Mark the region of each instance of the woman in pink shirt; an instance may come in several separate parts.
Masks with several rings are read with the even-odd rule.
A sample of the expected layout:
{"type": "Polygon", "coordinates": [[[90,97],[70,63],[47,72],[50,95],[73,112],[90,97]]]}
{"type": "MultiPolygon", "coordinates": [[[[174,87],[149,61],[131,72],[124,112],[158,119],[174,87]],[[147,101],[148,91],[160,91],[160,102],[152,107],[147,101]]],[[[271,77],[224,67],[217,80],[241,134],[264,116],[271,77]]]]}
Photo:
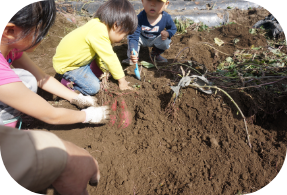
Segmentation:
{"type": "Polygon", "coordinates": [[[24,113],[50,124],[61,124],[86,123],[105,123],[109,118],[109,108],[104,106],[98,108],[95,97],[79,95],[73,91],[65,87],[54,78],[46,74],[30,59],[26,53],[34,51],[41,42],[54,22],[56,15],[54,0],[50,0],[42,2],[35,3],[25,7],[15,14],[6,26],[2,35],[0,51],[0,124],[8,124],[17,120],[20,114],[24,113]],[[89,107],[80,111],[71,110],[63,108],[56,108],[52,106],[36,93],[38,87],[67,100],[81,108],[89,107]],[[10,69],[11,64],[16,69],[10,69]],[[48,4],[42,7],[41,4],[48,4]]]}

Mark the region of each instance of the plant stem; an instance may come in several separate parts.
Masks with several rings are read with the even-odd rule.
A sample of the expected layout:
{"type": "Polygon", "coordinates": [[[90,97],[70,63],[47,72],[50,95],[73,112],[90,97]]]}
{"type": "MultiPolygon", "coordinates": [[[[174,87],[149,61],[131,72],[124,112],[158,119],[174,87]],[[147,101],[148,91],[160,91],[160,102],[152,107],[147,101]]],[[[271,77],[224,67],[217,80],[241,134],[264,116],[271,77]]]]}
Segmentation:
{"type": "Polygon", "coordinates": [[[174,63],[177,59],[180,53],[184,51],[186,49],[190,47],[186,47],[180,51],[175,58],[173,62],[174,63]]]}
{"type": "Polygon", "coordinates": [[[197,86],[190,84],[190,86],[200,88],[212,88],[220,91],[224,93],[233,103],[236,107],[240,113],[244,120],[245,128],[247,136],[248,143],[250,148],[252,148],[251,142],[250,142],[248,130],[246,120],[246,118],[241,110],[237,104],[233,99],[227,92],[220,88],[216,86],[197,86]]]}

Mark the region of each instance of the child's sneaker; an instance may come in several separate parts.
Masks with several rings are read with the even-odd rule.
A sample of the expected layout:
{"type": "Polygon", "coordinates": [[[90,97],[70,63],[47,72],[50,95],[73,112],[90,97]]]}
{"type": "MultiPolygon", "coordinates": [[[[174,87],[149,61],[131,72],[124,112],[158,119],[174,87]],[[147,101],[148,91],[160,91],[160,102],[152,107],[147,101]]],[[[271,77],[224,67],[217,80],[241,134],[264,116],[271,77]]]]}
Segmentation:
{"type": "Polygon", "coordinates": [[[61,83],[68,88],[72,90],[74,90],[73,87],[73,85],[74,83],[63,78],[62,77],[61,83]]]}
{"type": "Polygon", "coordinates": [[[128,58],[124,60],[123,59],[122,64],[130,65],[130,66],[135,64],[128,58]]]}
{"type": "Polygon", "coordinates": [[[168,60],[160,55],[161,54],[165,51],[160,49],[159,49],[155,47],[152,48],[151,57],[153,62],[154,60],[159,63],[168,62],[168,60]]]}
{"type": "Polygon", "coordinates": [[[160,55],[155,55],[151,54],[152,59],[153,61],[155,57],[156,62],[160,63],[167,62],[168,62],[168,60],[160,55]]]}

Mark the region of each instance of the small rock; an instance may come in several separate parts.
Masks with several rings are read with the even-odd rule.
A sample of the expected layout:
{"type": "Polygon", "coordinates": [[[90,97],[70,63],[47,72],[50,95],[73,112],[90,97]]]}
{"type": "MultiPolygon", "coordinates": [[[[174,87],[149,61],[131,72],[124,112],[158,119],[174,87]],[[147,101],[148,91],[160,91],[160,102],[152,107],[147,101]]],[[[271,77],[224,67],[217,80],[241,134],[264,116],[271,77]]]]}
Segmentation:
{"type": "Polygon", "coordinates": [[[242,178],[245,180],[249,179],[248,178],[248,176],[245,172],[243,175],[242,173],[242,178]]]}
{"type": "Polygon", "coordinates": [[[219,147],[218,141],[214,138],[211,138],[210,141],[212,146],[217,147],[215,148],[219,147]]]}
{"type": "Polygon", "coordinates": [[[176,152],[177,150],[177,146],[174,146],[170,149],[172,149],[172,151],[176,152]]]}
{"type": "Polygon", "coordinates": [[[171,148],[170,143],[169,145],[167,142],[166,147],[170,149],[171,148]]]}

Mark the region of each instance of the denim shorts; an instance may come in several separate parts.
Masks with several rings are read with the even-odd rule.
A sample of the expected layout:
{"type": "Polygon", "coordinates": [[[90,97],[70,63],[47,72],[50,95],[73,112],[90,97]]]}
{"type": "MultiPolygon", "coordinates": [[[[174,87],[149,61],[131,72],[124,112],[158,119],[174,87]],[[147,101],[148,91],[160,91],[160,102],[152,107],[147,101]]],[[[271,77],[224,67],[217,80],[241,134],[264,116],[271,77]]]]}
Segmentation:
{"type": "Polygon", "coordinates": [[[63,78],[67,80],[72,81],[74,84],[74,90],[77,90],[81,92],[82,94],[87,95],[95,95],[100,89],[100,81],[95,75],[92,71],[90,67],[90,64],[87,65],[71,71],[69,71],[63,74],[63,78]]]}

